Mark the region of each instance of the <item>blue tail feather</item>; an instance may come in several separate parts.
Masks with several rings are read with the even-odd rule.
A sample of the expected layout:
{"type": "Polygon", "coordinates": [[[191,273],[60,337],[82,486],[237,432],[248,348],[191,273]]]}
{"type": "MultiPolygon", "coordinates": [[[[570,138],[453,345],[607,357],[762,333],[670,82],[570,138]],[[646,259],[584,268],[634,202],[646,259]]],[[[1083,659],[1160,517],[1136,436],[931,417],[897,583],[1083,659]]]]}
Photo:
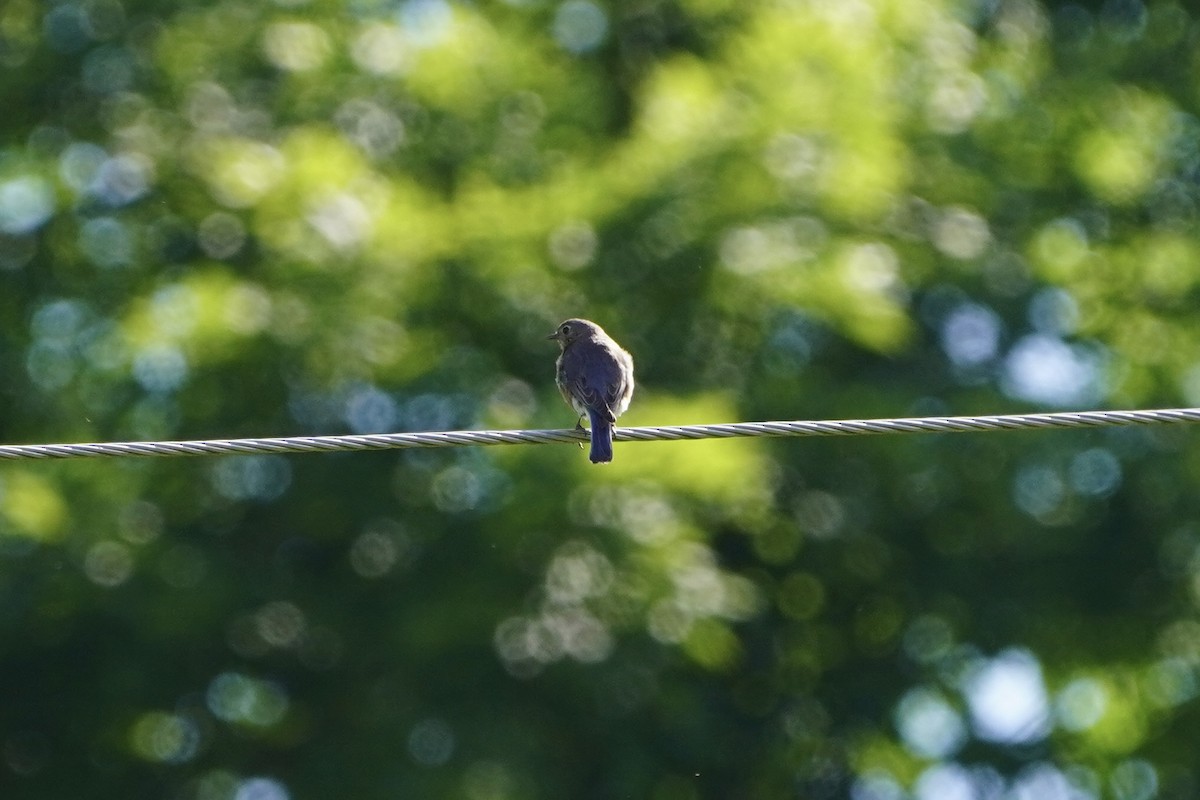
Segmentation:
{"type": "Polygon", "coordinates": [[[600,463],[611,462],[613,458],[612,440],[613,430],[613,425],[605,415],[589,409],[588,413],[590,424],[590,447],[589,460],[593,463],[600,463]]]}

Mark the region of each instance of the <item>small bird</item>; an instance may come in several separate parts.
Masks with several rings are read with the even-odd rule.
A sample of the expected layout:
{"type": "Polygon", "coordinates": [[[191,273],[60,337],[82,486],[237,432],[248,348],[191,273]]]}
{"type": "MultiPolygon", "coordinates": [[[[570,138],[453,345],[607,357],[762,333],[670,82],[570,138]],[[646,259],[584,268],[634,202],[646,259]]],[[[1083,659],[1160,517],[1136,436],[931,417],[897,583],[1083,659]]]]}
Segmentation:
{"type": "Polygon", "coordinates": [[[569,319],[560,324],[554,333],[546,338],[558,341],[561,351],[556,363],[556,383],[565,401],[580,414],[577,428],[585,415],[589,418],[591,430],[589,459],[593,463],[611,462],[613,457],[612,444],[613,427],[617,417],[627,410],[634,390],[633,361],[629,353],[622,348],[596,323],[582,319],[569,319]]]}

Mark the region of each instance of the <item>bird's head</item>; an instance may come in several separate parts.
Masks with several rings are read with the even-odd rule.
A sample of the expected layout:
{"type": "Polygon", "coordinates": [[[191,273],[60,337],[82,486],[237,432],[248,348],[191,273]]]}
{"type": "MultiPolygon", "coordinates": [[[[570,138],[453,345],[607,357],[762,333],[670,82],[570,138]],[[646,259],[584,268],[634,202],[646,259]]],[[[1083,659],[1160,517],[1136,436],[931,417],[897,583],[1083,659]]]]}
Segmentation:
{"type": "Polygon", "coordinates": [[[546,339],[556,340],[562,348],[578,340],[590,338],[603,334],[603,330],[593,322],[582,319],[570,319],[561,323],[553,334],[549,335],[546,339]]]}

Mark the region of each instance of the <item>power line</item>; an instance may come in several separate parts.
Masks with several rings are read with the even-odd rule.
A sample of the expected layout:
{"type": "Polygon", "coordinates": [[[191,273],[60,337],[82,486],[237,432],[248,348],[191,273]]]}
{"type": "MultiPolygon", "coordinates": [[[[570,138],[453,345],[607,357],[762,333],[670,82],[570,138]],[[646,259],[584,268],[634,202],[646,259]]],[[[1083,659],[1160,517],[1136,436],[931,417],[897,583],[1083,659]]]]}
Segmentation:
{"type": "MultiPolygon", "coordinates": [[[[0,458],[12,460],[111,457],[185,456],[223,454],[300,453],[447,447],[585,442],[589,437],[585,430],[560,429],[428,432],[245,439],[54,444],[0,445],[0,458]]],[[[847,420],[756,422],[707,425],[617,428],[614,438],[619,441],[649,441],[747,437],[799,437],[938,432],[942,433],[1055,428],[1082,428],[1191,423],[1200,422],[1200,408],[1150,410],[1065,412],[1032,414],[847,420]]]]}

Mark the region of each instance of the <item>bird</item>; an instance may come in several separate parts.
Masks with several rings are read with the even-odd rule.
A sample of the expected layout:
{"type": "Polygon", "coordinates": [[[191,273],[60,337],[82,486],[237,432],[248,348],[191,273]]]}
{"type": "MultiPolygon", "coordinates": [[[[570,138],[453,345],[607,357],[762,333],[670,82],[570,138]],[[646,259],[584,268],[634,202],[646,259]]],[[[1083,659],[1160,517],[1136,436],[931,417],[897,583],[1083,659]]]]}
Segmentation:
{"type": "Polygon", "coordinates": [[[631,355],[619,345],[597,324],[585,319],[572,318],[562,322],[547,339],[556,340],[561,350],[556,362],[556,384],[563,398],[580,416],[575,427],[580,428],[583,417],[588,416],[590,424],[590,445],[589,460],[593,463],[610,463],[613,457],[612,436],[616,419],[628,409],[634,390],[633,361],[631,355]]]}

